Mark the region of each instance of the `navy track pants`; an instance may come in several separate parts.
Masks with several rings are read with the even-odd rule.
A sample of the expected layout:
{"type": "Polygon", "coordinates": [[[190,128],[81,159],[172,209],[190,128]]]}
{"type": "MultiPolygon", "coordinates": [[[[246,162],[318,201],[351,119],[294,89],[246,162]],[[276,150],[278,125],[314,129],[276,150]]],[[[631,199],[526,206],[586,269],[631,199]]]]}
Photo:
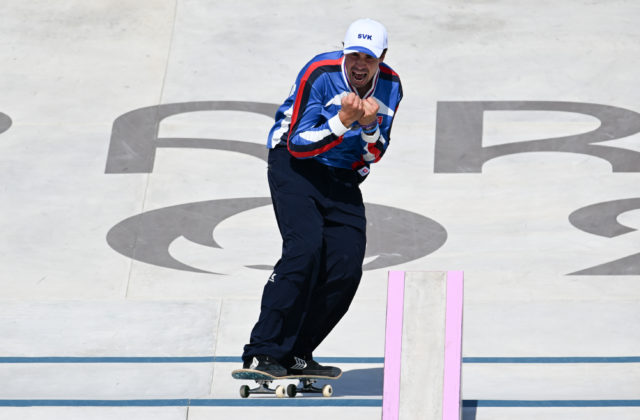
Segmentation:
{"type": "Polygon", "coordinates": [[[331,331],[347,311],[356,293],[361,277],[366,244],[366,222],[364,206],[355,171],[329,167],[311,159],[299,159],[292,157],[285,147],[270,150],[268,160],[268,179],[276,218],[283,241],[282,254],[263,290],[260,316],[251,333],[250,342],[244,349],[243,360],[258,355],[270,355],[286,366],[292,365],[293,357],[311,357],[313,351],[331,331]]]}

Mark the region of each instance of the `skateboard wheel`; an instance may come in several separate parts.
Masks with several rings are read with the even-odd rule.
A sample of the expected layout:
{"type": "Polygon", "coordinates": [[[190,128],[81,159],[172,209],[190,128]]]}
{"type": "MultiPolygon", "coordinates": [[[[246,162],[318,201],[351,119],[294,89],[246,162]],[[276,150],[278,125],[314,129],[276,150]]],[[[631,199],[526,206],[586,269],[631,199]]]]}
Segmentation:
{"type": "Polygon", "coordinates": [[[291,384],[286,387],[287,394],[288,396],[292,398],[296,396],[297,392],[297,388],[295,384],[291,384]]]}
{"type": "Polygon", "coordinates": [[[281,398],[283,398],[285,395],[285,387],[281,385],[280,385],[276,387],[275,391],[276,397],[281,398]]]}
{"type": "Polygon", "coordinates": [[[250,390],[249,386],[245,385],[242,385],[239,390],[240,396],[243,398],[247,398],[250,394],[250,390]]]}
{"type": "Polygon", "coordinates": [[[330,397],[333,395],[333,391],[332,386],[327,384],[322,387],[322,395],[325,397],[330,397]]]}

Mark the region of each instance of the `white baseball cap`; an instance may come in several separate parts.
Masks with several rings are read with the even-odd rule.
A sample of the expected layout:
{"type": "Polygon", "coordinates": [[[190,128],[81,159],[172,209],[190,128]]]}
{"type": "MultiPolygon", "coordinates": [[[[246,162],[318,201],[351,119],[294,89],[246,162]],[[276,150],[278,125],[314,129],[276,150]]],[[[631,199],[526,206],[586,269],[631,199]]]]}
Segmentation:
{"type": "Polygon", "coordinates": [[[352,23],[347,30],[344,41],[344,47],[343,51],[345,55],[350,53],[361,52],[379,58],[387,47],[387,29],[380,23],[371,19],[366,18],[357,20],[352,23]]]}

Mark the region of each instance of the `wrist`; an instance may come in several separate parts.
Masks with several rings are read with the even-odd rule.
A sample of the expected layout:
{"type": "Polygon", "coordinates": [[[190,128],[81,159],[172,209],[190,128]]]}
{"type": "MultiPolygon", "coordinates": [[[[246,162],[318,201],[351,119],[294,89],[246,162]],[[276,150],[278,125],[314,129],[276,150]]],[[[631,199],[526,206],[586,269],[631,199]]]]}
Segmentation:
{"type": "Polygon", "coordinates": [[[362,132],[361,137],[366,143],[373,144],[377,143],[380,138],[380,131],[378,128],[371,134],[367,134],[364,132],[362,132]]]}
{"type": "Polygon", "coordinates": [[[331,131],[338,137],[343,135],[351,129],[343,123],[339,113],[328,120],[328,124],[331,131]]]}
{"type": "Polygon", "coordinates": [[[363,133],[367,135],[373,135],[378,129],[378,124],[376,120],[375,119],[372,123],[363,125],[360,125],[361,128],[363,133]]]}

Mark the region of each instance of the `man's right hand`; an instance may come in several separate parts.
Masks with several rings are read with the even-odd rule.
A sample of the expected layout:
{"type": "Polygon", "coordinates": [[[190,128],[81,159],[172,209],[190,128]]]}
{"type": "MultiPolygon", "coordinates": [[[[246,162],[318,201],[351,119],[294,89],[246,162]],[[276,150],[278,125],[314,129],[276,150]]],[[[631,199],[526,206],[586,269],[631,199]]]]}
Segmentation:
{"type": "Polygon", "coordinates": [[[362,118],[365,112],[365,108],[363,102],[360,97],[352,92],[342,98],[341,103],[342,107],[338,114],[340,119],[342,123],[345,127],[351,127],[352,124],[362,118]]]}

